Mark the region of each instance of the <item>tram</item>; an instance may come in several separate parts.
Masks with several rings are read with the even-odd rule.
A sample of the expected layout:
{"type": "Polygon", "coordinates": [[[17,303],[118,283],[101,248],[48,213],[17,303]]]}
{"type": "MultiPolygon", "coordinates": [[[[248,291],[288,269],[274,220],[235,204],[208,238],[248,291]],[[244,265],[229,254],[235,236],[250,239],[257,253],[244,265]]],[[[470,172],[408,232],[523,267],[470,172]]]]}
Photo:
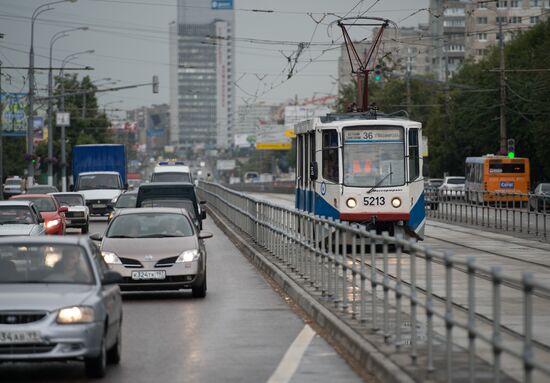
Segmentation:
{"type": "Polygon", "coordinates": [[[366,225],[369,230],[374,229],[379,233],[386,231],[393,235],[400,233],[406,238],[422,239],[424,235],[425,220],[424,191],[422,172],[421,123],[399,116],[368,112],[362,113],[329,114],[297,123],[294,128],[297,139],[296,208],[321,216],[366,225]]]}

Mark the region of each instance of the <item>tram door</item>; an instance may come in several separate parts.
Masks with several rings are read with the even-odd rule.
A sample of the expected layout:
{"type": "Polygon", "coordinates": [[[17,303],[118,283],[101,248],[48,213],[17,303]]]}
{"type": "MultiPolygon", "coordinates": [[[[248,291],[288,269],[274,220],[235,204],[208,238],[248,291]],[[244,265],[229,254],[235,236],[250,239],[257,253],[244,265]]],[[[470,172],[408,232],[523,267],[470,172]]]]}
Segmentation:
{"type": "Polygon", "coordinates": [[[312,167],[316,160],[315,153],[316,155],[315,142],[315,131],[310,131],[306,136],[307,148],[306,152],[307,154],[307,159],[306,164],[308,164],[307,169],[307,201],[306,210],[310,212],[315,212],[315,184],[316,180],[312,178],[312,167]]]}

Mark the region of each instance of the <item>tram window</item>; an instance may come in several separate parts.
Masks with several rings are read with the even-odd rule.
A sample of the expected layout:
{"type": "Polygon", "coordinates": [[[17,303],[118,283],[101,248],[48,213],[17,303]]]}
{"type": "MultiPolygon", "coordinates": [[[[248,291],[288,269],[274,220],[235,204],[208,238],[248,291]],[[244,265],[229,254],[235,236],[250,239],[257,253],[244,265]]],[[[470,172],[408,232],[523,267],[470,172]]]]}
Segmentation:
{"type": "Polygon", "coordinates": [[[302,144],[303,140],[303,135],[298,135],[297,140],[297,165],[298,163],[297,169],[298,187],[302,187],[303,185],[303,176],[304,172],[303,169],[304,165],[303,152],[302,144]]]}
{"type": "Polygon", "coordinates": [[[409,177],[410,181],[413,181],[419,177],[419,152],[418,133],[418,129],[410,129],[409,132],[409,177]]]}
{"type": "Polygon", "coordinates": [[[326,130],[323,132],[322,147],[322,174],[324,179],[337,183],[339,180],[339,173],[338,150],[338,135],[336,130],[326,130]]]}

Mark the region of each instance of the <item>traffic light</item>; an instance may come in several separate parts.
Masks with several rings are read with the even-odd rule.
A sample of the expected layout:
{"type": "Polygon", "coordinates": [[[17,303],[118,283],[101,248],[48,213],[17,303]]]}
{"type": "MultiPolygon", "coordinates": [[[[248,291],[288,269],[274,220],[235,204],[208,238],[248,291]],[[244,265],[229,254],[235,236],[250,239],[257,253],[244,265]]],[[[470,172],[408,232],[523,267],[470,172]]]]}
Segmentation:
{"type": "Polygon", "coordinates": [[[159,93],[159,80],[157,75],[155,75],[153,76],[152,87],[153,93],[155,94],[159,93]]]}
{"type": "Polygon", "coordinates": [[[375,81],[380,81],[382,78],[382,66],[379,64],[378,63],[375,67],[374,72],[374,77],[375,81]]]}
{"type": "Polygon", "coordinates": [[[513,139],[508,139],[507,142],[507,153],[509,158],[514,158],[515,156],[515,140],[513,139]]]}

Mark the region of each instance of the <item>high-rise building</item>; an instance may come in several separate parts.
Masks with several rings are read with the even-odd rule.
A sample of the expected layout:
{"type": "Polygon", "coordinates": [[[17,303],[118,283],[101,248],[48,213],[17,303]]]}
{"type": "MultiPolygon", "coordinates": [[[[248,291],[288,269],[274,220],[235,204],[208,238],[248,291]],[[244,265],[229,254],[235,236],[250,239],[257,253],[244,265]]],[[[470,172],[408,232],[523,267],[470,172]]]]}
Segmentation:
{"type": "Polygon", "coordinates": [[[233,84],[235,69],[234,40],[234,21],[233,0],[178,0],[178,20],[169,25],[170,33],[170,144],[179,149],[188,150],[207,150],[228,148],[232,145],[235,108],[235,89],[233,84]]]}
{"type": "Polygon", "coordinates": [[[467,10],[469,16],[467,20],[467,34],[466,57],[479,61],[488,53],[490,47],[499,44],[499,31],[501,27],[504,37],[504,42],[508,41],[514,37],[519,31],[527,29],[539,22],[546,19],[550,11],[550,0],[506,0],[489,2],[485,1],[475,0],[470,3],[467,10]]]}
{"type": "Polygon", "coordinates": [[[446,80],[459,70],[465,59],[466,31],[466,20],[467,16],[466,9],[471,0],[430,0],[430,7],[429,20],[431,40],[431,59],[432,71],[437,74],[438,80],[446,80]]]}

